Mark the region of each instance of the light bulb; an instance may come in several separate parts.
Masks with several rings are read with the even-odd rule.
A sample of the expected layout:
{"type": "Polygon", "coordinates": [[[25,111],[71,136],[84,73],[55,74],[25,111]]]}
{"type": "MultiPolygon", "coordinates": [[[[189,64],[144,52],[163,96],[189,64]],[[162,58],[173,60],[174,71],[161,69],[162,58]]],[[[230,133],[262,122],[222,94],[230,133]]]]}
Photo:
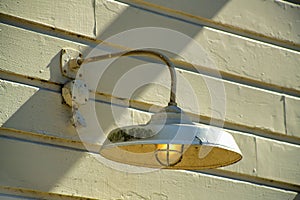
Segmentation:
{"type": "Polygon", "coordinates": [[[183,145],[179,144],[158,144],[156,147],[155,156],[157,160],[161,165],[166,166],[173,166],[180,162],[182,157],[183,149],[183,145]]]}

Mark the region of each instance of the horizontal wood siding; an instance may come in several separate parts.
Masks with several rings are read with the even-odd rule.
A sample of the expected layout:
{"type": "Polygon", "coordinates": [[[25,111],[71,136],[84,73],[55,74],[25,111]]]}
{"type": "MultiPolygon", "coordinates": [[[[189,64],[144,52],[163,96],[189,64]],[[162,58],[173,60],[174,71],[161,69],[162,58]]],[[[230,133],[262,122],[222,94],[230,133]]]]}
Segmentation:
{"type": "MultiPolygon", "coordinates": [[[[191,0],[187,1],[137,0],[31,1],[4,1],[0,2],[0,125],[0,198],[7,199],[31,198],[58,199],[197,199],[276,199],[295,200],[300,198],[300,130],[300,41],[299,34],[300,6],[282,1],[221,1],[215,2],[191,0]],[[233,135],[243,154],[243,160],[233,165],[213,170],[193,171],[158,170],[146,173],[130,173],[117,170],[105,165],[98,154],[101,142],[106,138],[98,135],[107,132],[120,125],[140,124],[148,121],[153,113],[167,104],[168,100],[170,77],[164,66],[159,65],[154,69],[145,66],[148,60],[137,58],[123,58],[116,61],[104,72],[100,64],[90,65],[83,76],[91,90],[88,104],[78,109],[85,116],[88,126],[75,129],[71,122],[72,110],[62,101],[61,88],[69,79],[62,76],[60,69],[60,56],[62,48],[68,47],[80,50],[84,57],[89,55],[96,46],[106,39],[123,31],[149,26],[164,28],[181,32],[200,44],[207,57],[189,53],[190,44],[184,44],[178,55],[168,54],[176,65],[178,81],[178,104],[195,123],[220,125],[233,135]],[[115,89],[127,85],[119,80],[133,77],[137,84],[130,94],[115,89]],[[220,86],[226,94],[214,93],[212,89],[220,86]],[[117,116],[113,114],[113,108],[119,112],[117,116]],[[137,76],[138,69],[143,75],[137,76]],[[94,108],[96,115],[91,116],[94,108]],[[97,127],[98,122],[103,130],[97,127]],[[216,106],[217,101],[222,107],[216,106]],[[103,77],[97,77],[103,72],[103,77]],[[145,82],[150,84],[138,85],[145,82]]],[[[130,35],[125,39],[103,44],[100,49],[105,52],[136,48],[134,41],[140,40],[142,44],[158,46],[150,32],[138,38],[130,35]]]]}
{"type": "Polygon", "coordinates": [[[257,199],[287,199],[295,197],[297,193],[253,184],[237,180],[232,180],[224,178],[197,173],[180,171],[158,171],[150,173],[136,174],[125,173],[111,169],[103,165],[90,154],[66,149],[56,148],[14,140],[6,139],[1,139],[1,162],[4,163],[1,167],[1,171],[7,173],[1,173],[1,184],[5,184],[12,187],[18,185],[40,191],[48,191],[52,193],[69,194],[76,196],[83,196],[93,198],[112,199],[117,199],[121,196],[129,198],[163,198],[165,196],[171,199],[194,199],[199,196],[207,198],[219,199],[222,198],[228,199],[232,198],[257,199]],[[5,156],[8,152],[11,156],[5,156]]]}
{"type": "MultiPolygon", "coordinates": [[[[283,109],[284,103],[281,98],[286,94],[272,92],[229,81],[219,80],[206,76],[190,72],[186,70],[179,70],[181,78],[178,85],[180,93],[185,93],[185,95],[178,95],[180,101],[184,96],[185,98],[181,100],[186,102],[179,102],[184,109],[188,112],[195,112],[199,106],[200,113],[194,113],[207,117],[211,116],[211,110],[209,110],[210,100],[210,95],[206,85],[210,81],[212,86],[218,83],[224,85],[225,89],[231,95],[226,95],[226,122],[233,124],[260,129],[264,131],[277,133],[287,135],[299,136],[299,132],[286,132],[285,127],[283,109]],[[197,104],[189,102],[189,95],[196,95],[196,99],[201,99],[201,103],[197,104]],[[182,79],[190,83],[191,88],[186,88],[186,84],[181,84],[182,79]],[[254,117],[258,111],[261,117],[254,117]],[[194,92],[185,92],[189,89],[194,92]],[[259,98],[251,98],[255,96],[259,96],[259,98]]],[[[49,37],[43,34],[36,33],[29,33],[21,29],[19,30],[8,25],[2,25],[2,32],[5,38],[5,42],[6,50],[3,49],[3,65],[1,65],[2,70],[11,73],[28,76],[42,80],[48,80],[59,84],[64,83],[68,80],[62,77],[59,66],[60,50],[65,47],[70,47],[77,48],[83,51],[88,51],[91,49],[85,45],[78,44],[58,38],[49,37]],[[32,57],[28,60],[28,47],[33,55],[41,55],[38,57],[32,57]],[[18,56],[17,60],[11,59],[12,55],[18,56]],[[17,41],[17,48],[15,51],[15,41],[17,41]],[[29,35],[30,34],[32,39],[28,40],[29,35]],[[47,52],[43,51],[47,46],[47,52]]],[[[132,68],[132,64],[144,64],[141,62],[127,60],[122,63],[123,71],[116,67],[109,73],[114,74],[116,80],[111,78],[107,79],[100,85],[99,92],[108,94],[112,94],[114,84],[116,83],[117,79],[123,72],[132,68]]],[[[157,87],[139,97],[135,100],[153,103],[162,106],[166,104],[168,99],[168,91],[164,92],[161,96],[151,95],[157,91],[157,87]]],[[[295,129],[298,125],[299,120],[296,119],[296,123],[288,123],[289,129],[295,129]]],[[[90,71],[90,75],[95,78],[86,80],[97,80],[97,73],[90,71]]],[[[299,105],[299,98],[294,98],[295,103],[299,105]]],[[[169,77],[166,71],[164,77],[169,77]]],[[[169,82],[169,80],[162,79],[162,81],[169,82]]],[[[287,70],[291,72],[296,70],[287,70]]]]}

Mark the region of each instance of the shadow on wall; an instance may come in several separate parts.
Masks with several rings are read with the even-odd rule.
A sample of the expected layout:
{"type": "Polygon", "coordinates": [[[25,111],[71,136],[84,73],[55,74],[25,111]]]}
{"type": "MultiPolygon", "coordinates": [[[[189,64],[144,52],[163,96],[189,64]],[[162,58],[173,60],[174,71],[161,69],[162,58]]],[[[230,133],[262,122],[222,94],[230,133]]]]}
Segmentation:
{"type": "MultiPolygon", "coordinates": [[[[82,152],[75,151],[65,148],[55,147],[37,142],[3,139],[0,146],[0,176],[0,185],[9,185],[43,191],[53,191],[57,187],[62,191],[73,191],[75,196],[77,193],[76,189],[68,188],[72,187],[66,183],[70,182],[67,172],[84,156],[82,152]]],[[[80,140],[75,130],[71,125],[69,121],[71,114],[70,108],[63,104],[61,96],[59,92],[39,89],[3,124],[3,126],[35,133],[49,135],[74,140],[80,140]]],[[[176,19],[165,20],[168,16],[130,6],[123,10],[114,10],[111,14],[115,15],[115,20],[110,22],[102,20],[108,19],[101,15],[108,14],[102,11],[108,9],[102,4],[96,6],[97,33],[97,38],[103,40],[120,32],[141,27],[161,27],[179,31],[187,35],[192,38],[201,32],[202,27],[197,25],[187,26],[187,22],[176,19]]],[[[183,9],[200,10],[198,14],[211,19],[228,2],[222,0],[212,5],[210,1],[195,1],[191,4],[187,4],[177,1],[184,6],[183,9]]],[[[61,74],[59,67],[60,51],[53,58],[49,64],[51,75],[50,81],[68,81],[61,74]]],[[[88,169],[78,168],[78,174],[84,175],[88,169]]],[[[90,53],[92,48],[88,48],[82,51],[84,56],[90,53]]],[[[77,177],[73,177],[72,184],[77,182],[77,177]]],[[[174,5],[172,3],[164,2],[168,6],[174,5]]],[[[189,44],[182,44],[182,50],[189,44]]],[[[153,38],[149,37],[147,42],[150,43],[153,38]]],[[[114,8],[112,4],[112,9],[119,9],[118,5],[114,8]]],[[[95,174],[95,178],[102,176],[95,174]]]]}
{"type": "MultiPolygon", "coordinates": [[[[138,7],[134,4],[130,6],[123,10],[123,7],[115,5],[115,3],[111,3],[104,1],[100,1],[96,6],[96,13],[97,21],[96,25],[97,33],[97,39],[104,40],[119,33],[133,29],[145,27],[161,27],[173,30],[178,31],[189,36],[189,37],[194,38],[201,31],[202,27],[198,25],[191,26],[192,23],[186,21],[186,20],[177,18],[153,11],[138,7]],[[107,14],[111,14],[110,18],[116,18],[112,21],[105,21],[107,14]]],[[[147,1],[154,4],[156,3],[159,5],[167,7],[175,10],[179,10],[184,12],[191,13],[196,16],[199,16],[210,19],[212,18],[227,4],[228,0],[220,0],[213,2],[206,0],[193,0],[188,3],[180,1],[171,1],[151,0],[147,1]]],[[[183,50],[186,46],[182,45],[183,50]]],[[[152,40],[151,36],[148,40],[152,40]]],[[[139,40],[139,37],[134,39],[139,40]]],[[[123,1],[126,3],[128,1],[123,1]]],[[[143,38],[143,35],[140,36],[143,38]]]]}

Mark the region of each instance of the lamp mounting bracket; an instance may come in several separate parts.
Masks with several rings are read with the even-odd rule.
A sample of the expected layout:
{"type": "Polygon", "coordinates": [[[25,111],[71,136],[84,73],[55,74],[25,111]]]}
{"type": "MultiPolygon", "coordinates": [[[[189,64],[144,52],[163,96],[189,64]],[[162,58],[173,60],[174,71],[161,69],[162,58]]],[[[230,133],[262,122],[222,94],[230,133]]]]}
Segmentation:
{"type": "Polygon", "coordinates": [[[86,127],[86,123],[84,118],[81,114],[79,110],[79,107],[88,103],[89,99],[89,91],[87,85],[84,81],[76,79],[65,84],[62,89],[62,96],[65,102],[68,106],[72,107],[73,112],[73,116],[71,119],[72,124],[76,127],[86,127]]]}
{"type": "Polygon", "coordinates": [[[71,79],[75,79],[76,77],[76,75],[80,67],[80,66],[77,61],[82,59],[82,53],[79,51],[75,49],[69,48],[63,48],[61,52],[61,56],[60,61],[61,61],[60,66],[62,74],[62,75],[71,79]]]}
{"type": "Polygon", "coordinates": [[[87,103],[89,99],[89,90],[86,83],[85,82],[81,80],[76,79],[74,80],[69,82],[64,85],[62,89],[62,95],[65,102],[65,103],[71,107],[73,107],[78,108],[78,107],[87,103]]]}

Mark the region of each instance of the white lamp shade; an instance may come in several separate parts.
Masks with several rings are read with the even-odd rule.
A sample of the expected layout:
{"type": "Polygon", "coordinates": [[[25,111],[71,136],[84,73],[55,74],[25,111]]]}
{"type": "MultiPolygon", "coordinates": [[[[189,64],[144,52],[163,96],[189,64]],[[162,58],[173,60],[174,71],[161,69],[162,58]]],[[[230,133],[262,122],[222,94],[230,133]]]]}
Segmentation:
{"type": "Polygon", "coordinates": [[[218,128],[201,125],[197,125],[187,120],[186,115],[184,118],[182,111],[176,113],[167,111],[158,113],[154,115],[149,123],[145,125],[128,126],[116,129],[110,132],[107,139],[100,150],[100,154],[106,158],[114,161],[132,165],[153,168],[161,168],[180,169],[197,170],[202,169],[215,168],[232,164],[242,159],[242,154],[233,137],[228,133],[218,128]],[[164,165],[158,161],[156,154],[158,147],[164,144],[179,145],[183,145],[182,157],[173,165],[164,165]],[[161,124],[158,123],[161,117],[164,112],[165,119],[165,123],[161,124]],[[175,123],[180,121],[182,123],[175,123]]]}

